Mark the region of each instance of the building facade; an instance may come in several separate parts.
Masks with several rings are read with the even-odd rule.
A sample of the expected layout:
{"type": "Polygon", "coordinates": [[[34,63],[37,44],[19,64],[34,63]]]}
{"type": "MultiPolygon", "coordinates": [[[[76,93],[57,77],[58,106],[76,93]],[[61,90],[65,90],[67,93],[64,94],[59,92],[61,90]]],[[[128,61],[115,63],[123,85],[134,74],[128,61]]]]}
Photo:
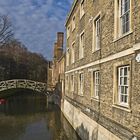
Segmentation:
{"type": "Polygon", "coordinates": [[[65,78],[64,80],[65,76],[64,78],[65,70],[65,55],[63,49],[63,43],[64,37],[64,33],[60,32],[58,32],[57,35],[57,40],[54,44],[54,54],[53,58],[52,73],[52,83],[54,87],[55,98],[55,102],[56,100],[57,102],[61,107],[61,100],[64,94],[65,78]]]}
{"type": "Polygon", "coordinates": [[[83,140],[136,140],[140,139],[140,1],[138,0],[74,0],[72,7],[67,19],[66,24],[67,36],[66,59],[65,88],[64,107],[63,111],[66,117],[83,140]]]}
{"type": "Polygon", "coordinates": [[[58,63],[63,54],[63,48],[64,34],[63,32],[58,32],[57,34],[57,38],[55,43],[54,44],[54,49],[53,64],[53,78],[52,79],[53,85],[57,84],[59,79],[58,73],[59,71],[59,67],[58,63]]]}

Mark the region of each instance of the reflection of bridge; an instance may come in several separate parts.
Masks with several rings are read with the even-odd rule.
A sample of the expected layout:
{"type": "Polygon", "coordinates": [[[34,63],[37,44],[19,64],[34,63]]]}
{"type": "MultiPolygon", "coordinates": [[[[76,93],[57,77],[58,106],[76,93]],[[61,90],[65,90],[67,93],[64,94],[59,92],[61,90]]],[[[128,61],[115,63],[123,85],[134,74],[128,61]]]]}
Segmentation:
{"type": "Polygon", "coordinates": [[[52,92],[53,90],[53,86],[49,85],[46,84],[48,83],[39,82],[30,80],[22,79],[13,79],[15,80],[0,81],[0,91],[8,90],[9,89],[13,89],[20,88],[29,89],[39,92],[47,93],[48,92],[52,92]]]}

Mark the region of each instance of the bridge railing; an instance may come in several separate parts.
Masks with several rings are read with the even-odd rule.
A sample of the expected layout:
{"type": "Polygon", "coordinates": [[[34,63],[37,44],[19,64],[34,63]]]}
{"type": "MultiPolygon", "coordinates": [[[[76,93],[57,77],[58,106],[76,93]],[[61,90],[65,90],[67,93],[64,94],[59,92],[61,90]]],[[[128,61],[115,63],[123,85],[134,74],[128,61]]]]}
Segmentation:
{"type": "Polygon", "coordinates": [[[14,88],[25,88],[35,90],[39,92],[41,92],[47,90],[47,83],[39,82],[31,80],[21,79],[12,79],[14,80],[0,81],[0,91],[1,91],[14,88]]]}

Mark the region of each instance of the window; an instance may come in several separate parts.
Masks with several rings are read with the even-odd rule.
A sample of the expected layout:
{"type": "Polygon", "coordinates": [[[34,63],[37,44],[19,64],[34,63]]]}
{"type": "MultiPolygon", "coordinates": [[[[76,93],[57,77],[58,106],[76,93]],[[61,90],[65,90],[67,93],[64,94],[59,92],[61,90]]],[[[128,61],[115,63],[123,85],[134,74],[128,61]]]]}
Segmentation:
{"type": "Polygon", "coordinates": [[[72,32],[75,28],[75,15],[72,20],[72,32]]]}
{"type": "Polygon", "coordinates": [[[66,66],[69,66],[69,50],[68,48],[66,55],[66,66]]]}
{"type": "Polygon", "coordinates": [[[83,91],[84,81],[84,77],[83,73],[80,73],[79,76],[79,94],[82,95],[83,95],[83,91]]]}
{"type": "Polygon", "coordinates": [[[80,36],[80,41],[79,54],[79,59],[83,58],[84,56],[84,31],[80,36]]]}
{"type": "Polygon", "coordinates": [[[71,90],[73,93],[74,89],[74,75],[71,75],[71,90]]]}
{"type": "Polygon", "coordinates": [[[93,51],[99,50],[100,48],[100,35],[101,37],[100,32],[100,26],[101,28],[100,21],[100,15],[98,15],[97,18],[95,18],[93,26],[93,51]]]}
{"type": "Polygon", "coordinates": [[[92,87],[91,92],[91,96],[98,99],[99,97],[99,92],[100,78],[100,72],[98,71],[96,71],[92,73],[92,81],[91,85],[92,83],[91,89],[92,87]]]}
{"type": "Polygon", "coordinates": [[[80,7],[80,18],[82,18],[85,12],[84,11],[84,0],[82,0],[80,7]]]}
{"type": "Polygon", "coordinates": [[[68,26],[67,29],[67,38],[69,38],[70,34],[70,26],[68,26]]]}
{"type": "Polygon", "coordinates": [[[131,80],[131,61],[118,61],[120,62],[116,62],[113,67],[113,96],[114,94],[113,99],[113,105],[114,107],[118,107],[118,106],[123,108],[123,109],[125,108],[130,109],[130,96],[131,86],[130,88],[131,80]]]}
{"type": "Polygon", "coordinates": [[[75,54],[74,53],[75,43],[73,43],[71,49],[71,63],[74,63],[75,61],[75,54]]]}
{"type": "Polygon", "coordinates": [[[115,21],[115,29],[114,27],[115,31],[115,38],[119,37],[129,32],[130,32],[131,22],[131,8],[130,10],[131,3],[130,5],[131,0],[116,0],[115,3],[115,19],[114,17],[115,21]]]}
{"type": "Polygon", "coordinates": [[[120,18],[121,24],[122,34],[124,34],[128,32],[130,28],[130,0],[121,0],[121,8],[120,6],[121,11],[120,14],[121,12],[120,18]]]}
{"type": "Polygon", "coordinates": [[[122,66],[124,67],[119,67],[118,70],[118,94],[119,98],[118,96],[119,101],[118,99],[120,105],[122,105],[127,106],[128,104],[129,89],[129,66],[122,66]]]}

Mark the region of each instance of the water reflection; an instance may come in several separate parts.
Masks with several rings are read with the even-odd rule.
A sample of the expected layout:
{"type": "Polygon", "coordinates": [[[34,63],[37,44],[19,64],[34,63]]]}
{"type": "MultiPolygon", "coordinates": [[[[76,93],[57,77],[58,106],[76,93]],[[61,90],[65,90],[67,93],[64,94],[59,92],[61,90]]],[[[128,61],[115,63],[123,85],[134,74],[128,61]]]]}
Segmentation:
{"type": "Polygon", "coordinates": [[[31,91],[17,91],[21,93],[7,98],[7,101],[5,105],[1,105],[0,108],[0,140],[80,140],[77,136],[75,132],[72,128],[68,122],[64,117],[57,106],[53,105],[46,106],[46,100],[45,96],[37,94],[31,93],[31,91]]]}

